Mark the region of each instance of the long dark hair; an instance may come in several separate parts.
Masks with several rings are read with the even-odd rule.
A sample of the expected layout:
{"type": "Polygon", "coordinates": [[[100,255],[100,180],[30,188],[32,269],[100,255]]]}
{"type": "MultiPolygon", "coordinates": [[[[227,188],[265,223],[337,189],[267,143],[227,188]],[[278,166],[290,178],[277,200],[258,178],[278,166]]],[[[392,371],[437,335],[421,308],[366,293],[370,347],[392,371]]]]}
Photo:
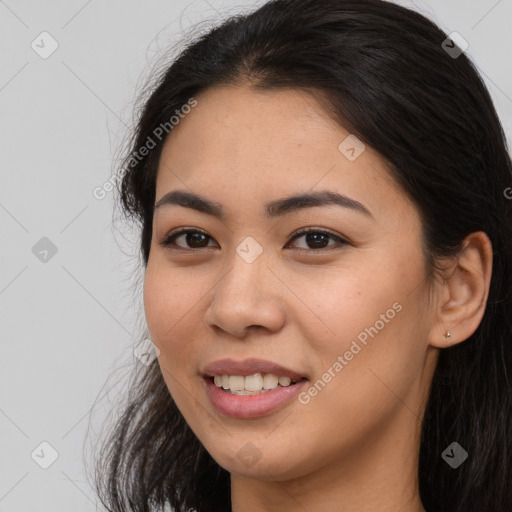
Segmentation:
{"type": "MultiPolygon", "coordinates": [[[[419,466],[420,496],[428,512],[512,511],[512,354],[512,201],[506,198],[505,190],[512,186],[512,167],[505,136],[489,94],[473,64],[464,53],[457,56],[445,33],[421,14],[384,0],[271,0],[250,14],[233,16],[189,44],[160,76],[148,100],[143,104],[124,164],[119,190],[123,212],[140,227],[142,259],[147,266],[151,240],[156,173],[165,137],[155,137],[155,128],[165,126],[172,137],[169,120],[193,98],[210,87],[222,84],[249,84],[256,89],[299,88],[315,93],[328,112],[344,127],[387,159],[397,182],[420,209],[428,278],[436,272],[436,257],[457,254],[465,237],[475,231],[485,231],[493,244],[493,273],[484,317],[475,333],[464,342],[441,351],[423,421],[419,466]],[[470,456],[458,469],[452,469],[440,455],[455,440],[470,456]],[[140,148],[148,145],[149,136],[155,145],[142,157],[140,148]]],[[[127,405],[98,453],[96,485],[100,498],[109,511],[150,512],[171,505],[176,512],[226,512],[231,510],[229,473],[215,462],[192,432],[171,398],[156,360],[132,384],[127,405]]]]}

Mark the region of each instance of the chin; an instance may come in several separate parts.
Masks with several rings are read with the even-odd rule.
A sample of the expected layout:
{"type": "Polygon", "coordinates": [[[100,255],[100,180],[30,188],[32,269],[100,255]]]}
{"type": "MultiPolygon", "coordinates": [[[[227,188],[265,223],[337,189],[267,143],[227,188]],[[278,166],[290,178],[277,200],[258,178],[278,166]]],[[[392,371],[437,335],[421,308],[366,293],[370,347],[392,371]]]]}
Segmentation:
{"type": "Polygon", "coordinates": [[[284,481],[305,476],[308,471],[307,465],[308,458],[303,452],[292,447],[288,448],[281,445],[275,446],[269,441],[254,442],[244,439],[239,441],[235,436],[229,438],[230,446],[226,446],[221,450],[217,444],[213,451],[209,452],[216,462],[224,469],[233,474],[241,475],[247,478],[253,478],[270,481],[284,481]],[[236,446],[241,448],[232,449],[236,446]]]}

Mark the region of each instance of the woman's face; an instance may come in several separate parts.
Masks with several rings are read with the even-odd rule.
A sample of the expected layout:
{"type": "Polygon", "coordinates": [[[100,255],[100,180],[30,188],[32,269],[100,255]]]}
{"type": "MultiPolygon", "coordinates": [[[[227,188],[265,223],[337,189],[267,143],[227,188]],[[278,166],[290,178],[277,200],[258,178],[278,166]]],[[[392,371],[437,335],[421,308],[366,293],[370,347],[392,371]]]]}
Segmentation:
{"type": "Polygon", "coordinates": [[[167,387],[188,424],[214,459],[231,473],[265,479],[298,478],[328,466],[385,458],[386,451],[413,456],[403,446],[418,442],[419,421],[437,355],[429,344],[433,323],[421,244],[420,218],[417,210],[391,178],[383,159],[371,148],[363,146],[327,116],[311,95],[294,89],[259,93],[244,87],[216,87],[196,97],[197,106],[175,126],[165,144],[158,171],[155,204],[167,197],[155,210],[151,248],[145,278],[144,305],[151,338],[160,351],[159,362],[167,387]],[[196,195],[215,206],[209,213],[196,202],[166,196],[173,191],[196,195]],[[166,247],[160,243],[182,227],[196,232],[175,236],[166,247]],[[289,197],[313,194],[318,198],[283,202],[289,197]],[[225,385],[237,393],[216,386],[210,377],[218,373],[217,382],[225,385]],[[239,394],[244,387],[259,390],[256,394],[239,394]],[[313,234],[296,234],[307,227],[313,234]],[[287,375],[298,382],[288,386],[287,375]]]}

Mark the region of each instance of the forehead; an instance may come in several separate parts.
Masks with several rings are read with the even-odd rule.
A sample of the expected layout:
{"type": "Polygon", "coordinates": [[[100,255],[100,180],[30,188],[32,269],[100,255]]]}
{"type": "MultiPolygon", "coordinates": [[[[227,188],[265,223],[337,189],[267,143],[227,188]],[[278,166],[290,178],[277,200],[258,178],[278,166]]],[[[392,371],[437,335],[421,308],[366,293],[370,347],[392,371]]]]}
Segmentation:
{"type": "Polygon", "coordinates": [[[209,89],[196,97],[197,105],[174,128],[164,145],[157,176],[156,201],[170,190],[191,188],[203,195],[215,196],[216,200],[227,205],[234,200],[245,205],[255,201],[267,202],[269,198],[279,197],[294,193],[326,188],[348,195],[361,202],[374,204],[372,209],[385,209],[390,200],[396,203],[407,200],[392,178],[385,161],[368,145],[354,161],[347,158],[338,146],[351,134],[331,118],[312,94],[296,89],[275,90],[262,92],[246,87],[221,86],[209,89]]]}

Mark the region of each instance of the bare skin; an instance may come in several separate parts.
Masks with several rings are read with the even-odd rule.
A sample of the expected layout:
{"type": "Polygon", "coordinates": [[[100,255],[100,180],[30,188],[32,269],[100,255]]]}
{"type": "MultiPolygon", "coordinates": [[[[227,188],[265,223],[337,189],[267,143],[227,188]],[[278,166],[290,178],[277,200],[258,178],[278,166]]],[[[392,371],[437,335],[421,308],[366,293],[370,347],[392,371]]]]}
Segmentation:
{"type": "Polygon", "coordinates": [[[158,171],[155,203],[172,190],[190,191],[222,205],[226,216],[222,219],[179,205],[165,205],[155,209],[152,243],[144,283],[145,312],[152,340],[161,351],[159,361],[168,389],[190,427],[217,463],[231,473],[232,512],[375,512],[423,512],[417,475],[421,420],[440,349],[466,340],[476,329],[483,316],[492,269],[492,246],[482,231],[469,235],[459,258],[444,261],[445,273],[428,282],[421,242],[421,224],[418,210],[393,180],[382,157],[368,146],[355,161],[348,160],[337,147],[350,133],[330,119],[311,94],[297,90],[257,92],[245,86],[213,88],[196,97],[198,104],[174,129],[165,144],[158,171]],[[207,396],[201,371],[207,363],[223,358],[263,358],[302,372],[312,386],[331,368],[331,379],[319,392],[302,396],[269,415],[250,419],[231,419],[216,410],[207,396]],[[310,206],[275,219],[265,216],[265,203],[299,193],[335,191],[363,204],[371,214],[336,205],[310,206]],[[184,234],[166,248],[159,244],[170,232],[184,226],[206,234],[190,246],[184,234]],[[264,250],[252,263],[247,263],[235,250],[249,236],[264,250]],[[349,360],[344,356],[361,333],[372,326],[379,331],[349,360]],[[311,227],[331,235],[316,235],[316,246],[304,235],[294,238],[298,229],[311,227]],[[250,466],[237,454],[248,445],[259,460],[250,466]],[[341,371],[332,370],[340,355],[346,363],[341,371]]]}

